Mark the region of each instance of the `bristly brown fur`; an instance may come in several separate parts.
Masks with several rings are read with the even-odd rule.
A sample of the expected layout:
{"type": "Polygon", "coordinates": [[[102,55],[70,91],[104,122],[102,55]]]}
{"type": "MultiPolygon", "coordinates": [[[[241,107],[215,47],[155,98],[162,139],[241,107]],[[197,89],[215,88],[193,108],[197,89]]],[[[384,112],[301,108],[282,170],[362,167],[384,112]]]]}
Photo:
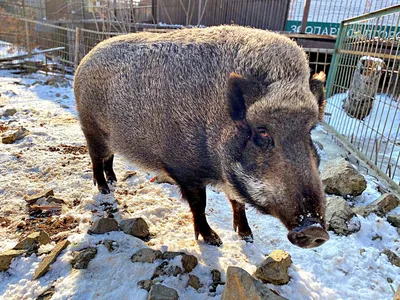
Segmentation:
{"type": "MultiPolygon", "coordinates": [[[[317,162],[309,133],[321,114],[321,89],[322,75],[311,80],[306,55],[294,41],[273,32],[236,26],[220,26],[201,29],[184,29],[161,34],[147,33],[129,34],[112,38],[97,45],[82,61],[76,72],[74,85],[75,97],[80,119],[94,167],[94,175],[101,192],[110,192],[103,174],[105,170],[109,183],[116,180],[112,167],[113,153],[120,153],[138,166],[165,174],[174,179],[189,202],[194,216],[196,235],[201,234],[210,244],[220,244],[219,236],[208,226],[205,216],[205,188],[208,183],[221,185],[231,200],[250,203],[264,212],[276,215],[290,230],[299,225],[303,217],[311,216],[323,224],[325,208],[321,182],[318,175],[317,162]]],[[[236,205],[236,221],[241,220],[243,231],[249,232],[243,206],[236,205]]]]}

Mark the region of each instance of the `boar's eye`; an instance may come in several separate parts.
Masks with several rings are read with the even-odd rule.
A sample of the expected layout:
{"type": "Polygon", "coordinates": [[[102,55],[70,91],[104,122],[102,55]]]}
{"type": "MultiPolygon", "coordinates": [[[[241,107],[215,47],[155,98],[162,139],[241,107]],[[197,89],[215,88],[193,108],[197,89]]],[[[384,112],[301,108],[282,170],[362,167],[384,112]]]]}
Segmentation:
{"type": "Polygon", "coordinates": [[[274,146],[274,142],[272,138],[269,134],[266,128],[260,127],[259,127],[254,130],[253,141],[254,142],[256,146],[265,148],[266,147],[274,146]]]}

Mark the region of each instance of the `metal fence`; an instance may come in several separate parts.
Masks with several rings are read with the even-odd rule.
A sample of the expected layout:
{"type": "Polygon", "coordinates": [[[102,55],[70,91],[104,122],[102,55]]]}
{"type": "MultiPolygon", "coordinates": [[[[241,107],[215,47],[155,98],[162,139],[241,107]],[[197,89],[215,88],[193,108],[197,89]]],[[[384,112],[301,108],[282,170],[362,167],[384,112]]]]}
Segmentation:
{"type": "Polygon", "coordinates": [[[392,184],[399,184],[400,178],[399,162],[400,156],[400,84],[399,80],[400,62],[400,4],[392,7],[343,21],[340,28],[340,33],[337,40],[332,65],[327,84],[327,103],[325,120],[327,128],[335,133],[346,145],[372,168],[392,184]]]}
{"type": "Polygon", "coordinates": [[[291,0],[286,27],[285,30],[289,32],[300,32],[301,23],[305,12],[306,14],[307,25],[304,29],[306,34],[318,34],[337,35],[341,21],[345,19],[369,13],[380,9],[398,4],[399,0],[291,0]]]}
{"type": "Polygon", "coordinates": [[[53,50],[45,53],[45,58],[58,65],[61,70],[72,73],[81,60],[95,45],[104,40],[122,33],[97,31],[79,28],[72,28],[64,27],[14,16],[0,12],[0,21],[3,25],[0,29],[0,40],[10,43],[15,47],[19,48],[19,54],[42,54],[44,50],[53,50]]]}

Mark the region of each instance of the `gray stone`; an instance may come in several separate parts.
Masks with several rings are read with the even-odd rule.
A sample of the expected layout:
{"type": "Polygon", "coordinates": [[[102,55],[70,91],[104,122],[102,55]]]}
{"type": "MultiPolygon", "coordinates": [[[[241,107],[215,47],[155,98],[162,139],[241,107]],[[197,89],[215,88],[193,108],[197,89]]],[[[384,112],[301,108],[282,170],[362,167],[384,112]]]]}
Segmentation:
{"type": "Polygon", "coordinates": [[[119,225],[122,230],[127,234],[140,238],[144,238],[148,237],[149,233],[149,228],[146,222],[141,218],[131,218],[133,219],[128,219],[121,221],[119,225]]]}
{"type": "Polygon", "coordinates": [[[96,234],[102,234],[113,231],[117,231],[119,230],[118,223],[114,218],[101,218],[97,220],[96,220],[91,229],[90,232],[96,234]]]}
{"type": "Polygon", "coordinates": [[[393,194],[388,193],[381,196],[376,200],[370,204],[364,207],[357,207],[357,208],[353,210],[358,214],[364,217],[368,216],[369,214],[374,213],[378,216],[380,217],[384,217],[387,213],[397,207],[400,203],[399,199],[393,194]]]}
{"type": "Polygon", "coordinates": [[[37,200],[41,198],[45,198],[50,196],[54,196],[54,191],[51,189],[49,189],[42,192],[29,196],[25,196],[25,200],[28,204],[32,204],[36,202],[37,200]]]}
{"type": "Polygon", "coordinates": [[[393,226],[399,228],[400,228],[400,215],[396,214],[398,215],[391,215],[387,217],[387,221],[393,226]]]}
{"type": "Polygon", "coordinates": [[[173,252],[167,251],[163,253],[162,258],[163,259],[171,260],[178,256],[182,256],[185,255],[185,252],[173,252]]]}
{"type": "Polygon", "coordinates": [[[87,269],[89,262],[93,259],[94,259],[97,253],[97,248],[95,247],[89,247],[78,251],[73,254],[73,258],[71,262],[73,268],[76,269],[87,269]]]}
{"type": "Polygon", "coordinates": [[[181,260],[183,268],[184,268],[185,273],[189,273],[190,272],[196,267],[198,263],[198,259],[194,256],[192,255],[188,255],[186,254],[182,256],[182,260],[181,260]]]}
{"type": "Polygon", "coordinates": [[[388,249],[385,249],[382,253],[386,255],[390,263],[398,267],[400,267],[400,257],[398,256],[392,251],[388,249]]]}
{"type": "Polygon", "coordinates": [[[150,291],[151,288],[153,284],[154,284],[152,280],[142,280],[138,282],[138,286],[139,286],[143,289],[148,290],[146,291],[150,291]]]}
{"type": "Polygon", "coordinates": [[[12,108],[10,109],[6,109],[2,115],[4,117],[9,117],[14,115],[17,111],[16,109],[12,108]]]}
{"type": "Polygon", "coordinates": [[[189,275],[189,279],[187,283],[187,287],[190,286],[194,288],[196,290],[198,290],[201,284],[200,285],[200,280],[197,276],[193,275],[189,275]]]}
{"type": "Polygon", "coordinates": [[[348,235],[355,232],[359,231],[362,225],[356,215],[345,200],[341,197],[337,196],[331,196],[326,198],[326,221],[328,225],[329,229],[333,230],[336,234],[341,235],[348,235]]]}
{"type": "Polygon", "coordinates": [[[41,230],[41,231],[36,232],[32,233],[25,238],[20,241],[14,248],[16,250],[20,250],[37,251],[38,248],[42,245],[43,245],[47,244],[51,242],[51,240],[49,236],[46,232],[41,230]]]}
{"type": "Polygon", "coordinates": [[[36,300],[50,300],[53,295],[54,295],[55,291],[55,289],[53,285],[52,287],[51,287],[40,295],[38,296],[36,300]]]}
{"type": "Polygon", "coordinates": [[[337,159],[329,161],[326,163],[321,173],[321,178],[325,188],[325,192],[329,194],[333,194],[343,196],[356,196],[361,194],[365,190],[367,186],[366,181],[362,175],[348,162],[342,158],[337,158],[337,159]]]}
{"type": "Polygon", "coordinates": [[[119,247],[119,245],[116,241],[110,240],[104,240],[103,242],[104,246],[108,249],[108,251],[112,252],[113,251],[118,247],[119,247]]]}
{"type": "Polygon", "coordinates": [[[58,256],[70,243],[67,239],[62,241],[58,242],[51,252],[47,255],[46,256],[39,265],[39,266],[36,270],[34,275],[33,280],[35,280],[39,278],[45,274],[49,269],[51,264],[56,260],[58,256]]]}
{"type": "Polygon", "coordinates": [[[271,253],[267,257],[257,269],[255,273],[255,276],[265,282],[270,283],[277,285],[281,285],[285,284],[289,282],[290,278],[288,274],[288,269],[292,263],[290,254],[282,250],[275,250],[271,253]]]}
{"type": "Polygon", "coordinates": [[[227,272],[227,278],[224,290],[221,297],[221,300],[233,300],[231,299],[240,300],[262,300],[266,299],[275,300],[279,300],[286,299],[276,294],[259,281],[254,278],[248,273],[244,270],[240,268],[229,266],[227,272]]]}
{"type": "Polygon", "coordinates": [[[179,298],[177,291],[171,288],[158,284],[151,286],[151,288],[148,296],[148,300],[178,300],[179,298]]]}
{"type": "Polygon", "coordinates": [[[170,265],[168,262],[164,261],[157,267],[152,276],[151,279],[154,279],[161,276],[177,276],[183,273],[182,269],[178,266],[170,265]]]}
{"type": "Polygon", "coordinates": [[[216,283],[217,284],[222,282],[221,277],[221,272],[218,270],[216,269],[212,269],[214,270],[211,270],[212,279],[213,283],[216,283]]]}
{"type": "Polygon", "coordinates": [[[162,256],[162,252],[159,250],[154,250],[149,248],[145,248],[140,250],[139,251],[132,255],[131,260],[132,262],[153,263],[156,259],[160,259],[162,256]]]}
{"type": "Polygon", "coordinates": [[[61,107],[67,109],[71,108],[67,105],[63,104],[62,104],[61,107]]]}
{"type": "Polygon", "coordinates": [[[56,97],[60,97],[62,95],[60,93],[56,93],[55,95],[56,97]]]}
{"type": "Polygon", "coordinates": [[[0,253],[0,271],[6,271],[10,267],[12,260],[13,259],[27,252],[26,250],[16,250],[12,249],[14,250],[10,250],[0,253]]]}
{"type": "Polygon", "coordinates": [[[69,96],[65,95],[64,94],[62,98],[65,99],[69,99],[69,96]]]}

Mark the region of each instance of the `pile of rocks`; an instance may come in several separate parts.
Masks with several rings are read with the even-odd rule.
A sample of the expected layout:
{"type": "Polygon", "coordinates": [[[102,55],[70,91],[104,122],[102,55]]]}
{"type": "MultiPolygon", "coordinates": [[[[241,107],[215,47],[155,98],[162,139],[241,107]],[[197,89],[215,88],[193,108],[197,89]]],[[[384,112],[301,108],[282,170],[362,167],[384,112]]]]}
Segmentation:
{"type": "MultiPolygon", "coordinates": [[[[359,231],[361,227],[360,222],[357,215],[365,217],[374,212],[378,217],[385,217],[388,213],[399,205],[400,201],[395,195],[390,193],[384,194],[372,203],[366,206],[361,206],[353,208],[347,203],[349,199],[354,206],[353,197],[360,195],[364,192],[367,186],[364,176],[359,173],[356,168],[343,158],[338,158],[327,162],[321,173],[321,178],[324,185],[325,192],[328,194],[334,194],[327,197],[326,212],[326,219],[329,229],[340,235],[347,235],[359,231]]],[[[398,228],[400,224],[400,217],[397,215],[387,216],[388,222],[398,228]]]]}

